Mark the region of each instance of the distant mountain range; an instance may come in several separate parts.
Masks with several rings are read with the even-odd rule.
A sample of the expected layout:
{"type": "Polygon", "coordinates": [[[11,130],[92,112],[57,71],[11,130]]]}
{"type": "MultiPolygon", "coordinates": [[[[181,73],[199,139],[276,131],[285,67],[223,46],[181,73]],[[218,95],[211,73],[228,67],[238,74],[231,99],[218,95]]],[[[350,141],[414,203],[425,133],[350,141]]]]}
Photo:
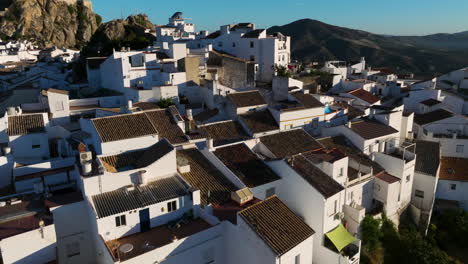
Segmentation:
{"type": "Polygon", "coordinates": [[[330,25],[316,20],[302,19],[283,26],[275,26],[268,29],[268,33],[279,32],[292,37],[292,58],[307,62],[329,60],[359,61],[361,57],[365,57],[369,65],[373,67],[391,67],[400,72],[412,72],[422,77],[427,77],[437,73],[447,72],[451,70],[468,66],[468,32],[452,34],[437,34],[425,36],[386,36],[363,31],[330,25]]]}

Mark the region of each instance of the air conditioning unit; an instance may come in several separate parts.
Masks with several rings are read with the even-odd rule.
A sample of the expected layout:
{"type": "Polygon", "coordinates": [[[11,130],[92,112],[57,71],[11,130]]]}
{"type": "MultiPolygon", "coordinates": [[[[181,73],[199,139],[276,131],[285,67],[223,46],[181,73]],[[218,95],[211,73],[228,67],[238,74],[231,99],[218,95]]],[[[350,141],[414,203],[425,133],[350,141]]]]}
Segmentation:
{"type": "Polygon", "coordinates": [[[245,188],[231,193],[231,199],[236,202],[240,205],[242,205],[248,202],[253,200],[253,194],[249,188],[245,188]]]}
{"type": "Polygon", "coordinates": [[[82,164],[91,160],[92,160],[92,153],[90,152],[81,152],[80,155],[80,163],[82,164]]]}
{"type": "Polygon", "coordinates": [[[344,217],[344,213],[342,212],[338,212],[340,213],[335,214],[335,220],[342,220],[344,217]]]}

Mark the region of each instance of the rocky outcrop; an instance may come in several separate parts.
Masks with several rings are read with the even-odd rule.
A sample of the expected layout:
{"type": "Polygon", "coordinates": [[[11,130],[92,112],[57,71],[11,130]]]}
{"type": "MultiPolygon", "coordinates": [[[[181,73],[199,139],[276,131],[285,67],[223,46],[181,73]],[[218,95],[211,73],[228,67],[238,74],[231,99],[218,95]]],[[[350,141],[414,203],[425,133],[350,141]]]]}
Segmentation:
{"type": "Polygon", "coordinates": [[[57,0],[15,0],[0,17],[0,35],[2,38],[23,39],[33,40],[40,46],[44,47],[59,46],[57,47],[79,48],[89,41],[97,29],[100,22],[100,17],[94,14],[92,10],[81,4],[69,4],[63,1],[57,0]]]}
{"type": "Polygon", "coordinates": [[[154,30],[155,26],[146,15],[140,14],[130,16],[125,19],[119,19],[110,21],[102,24],[95,33],[92,38],[83,51],[84,51],[83,56],[107,56],[112,53],[113,49],[118,50],[124,47],[129,47],[133,49],[141,49],[145,48],[152,43],[155,39],[154,35],[148,33],[148,30],[154,30]]]}

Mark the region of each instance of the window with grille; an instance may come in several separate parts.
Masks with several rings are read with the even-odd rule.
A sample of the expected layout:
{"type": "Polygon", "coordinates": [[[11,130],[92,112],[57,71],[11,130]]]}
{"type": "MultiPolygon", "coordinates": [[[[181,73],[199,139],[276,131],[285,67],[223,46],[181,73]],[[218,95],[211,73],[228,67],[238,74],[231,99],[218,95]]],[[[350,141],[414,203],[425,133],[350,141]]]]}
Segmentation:
{"type": "Polygon", "coordinates": [[[116,223],[116,227],[123,226],[127,225],[126,224],[126,216],[124,215],[119,215],[121,216],[117,216],[115,219],[116,223]]]}
{"type": "Polygon", "coordinates": [[[177,209],[177,203],[176,201],[173,201],[168,203],[167,202],[168,212],[176,211],[177,209]]]}

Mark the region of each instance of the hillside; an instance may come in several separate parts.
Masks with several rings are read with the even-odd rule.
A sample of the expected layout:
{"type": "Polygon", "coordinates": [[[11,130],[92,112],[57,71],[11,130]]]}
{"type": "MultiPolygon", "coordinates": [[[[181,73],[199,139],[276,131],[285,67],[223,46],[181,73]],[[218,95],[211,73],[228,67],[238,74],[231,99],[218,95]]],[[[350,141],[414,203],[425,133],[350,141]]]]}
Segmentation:
{"type": "Polygon", "coordinates": [[[97,28],[101,18],[88,8],[80,4],[74,4],[70,5],[60,0],[14,0],[5,12],[0,17],[0,37],[3,39],[27,39],[32,40],[43,47],[57,46],[62,47],[80,47],[89,40],[97,28]]]}
{"type": "Polygon", "coordinates": [[[425,47],[416,43],[412,44],[401,38],[379,35],[363,31],[329,25],[316,20],[304,19],[282,26],[276,26],[269,29],[270,33],[275,32],[279,32],[292,37],[292,58],[309,62],[311,61],[336,60],[358,61],[363,55],[372,67],[381,67],[385,66],[392,67],[396,70],[413,72],[421,76],[429,76],[437,72],[445,72],[468,65],[468,50],[458,51],[450,51],[438,49],[431,47],[425,47]]]}
{"type": "Polygon", "coordinates": [[[446,34],[442,33],[429,35],[425,36],[394,36],[388,37],[393,40],[401,42],[403,44],[409,45],[420,46],[445,50],[459,50],[468,49],[468,31],[458,33],[450,34],[446,34]]]}

